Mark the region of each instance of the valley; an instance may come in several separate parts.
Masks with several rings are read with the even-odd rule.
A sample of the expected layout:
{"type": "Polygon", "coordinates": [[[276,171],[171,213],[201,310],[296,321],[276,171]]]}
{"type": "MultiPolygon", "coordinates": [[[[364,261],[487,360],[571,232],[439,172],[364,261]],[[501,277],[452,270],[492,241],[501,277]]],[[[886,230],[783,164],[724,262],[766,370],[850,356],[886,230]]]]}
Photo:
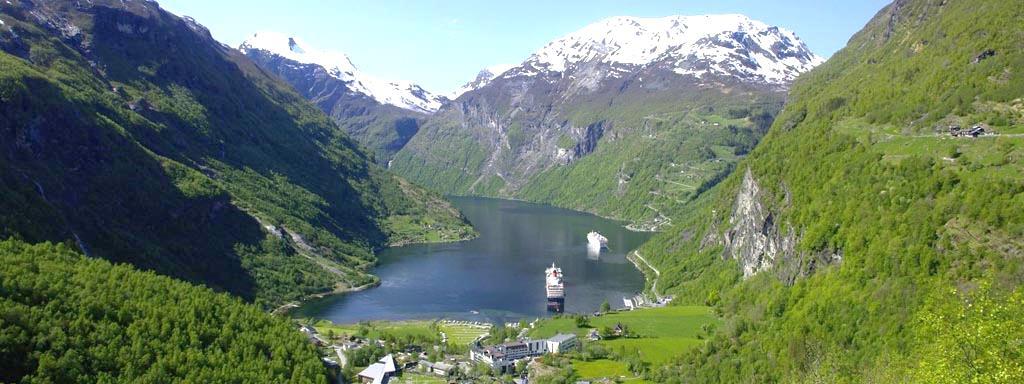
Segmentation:
{"type": "Polygon", "coordinates": [[[824,2],[817,8],[782,2],[718,5],[651,3],[642,5],[561,3],[511,8],[477,3],[341,5],[127,0],[9,0],[0,5],[0,382],[587,383],[1014,383],[1024,381],[1024,261],[1024,5],[1017,0],[893,0],[886,4],[824,2]]]}

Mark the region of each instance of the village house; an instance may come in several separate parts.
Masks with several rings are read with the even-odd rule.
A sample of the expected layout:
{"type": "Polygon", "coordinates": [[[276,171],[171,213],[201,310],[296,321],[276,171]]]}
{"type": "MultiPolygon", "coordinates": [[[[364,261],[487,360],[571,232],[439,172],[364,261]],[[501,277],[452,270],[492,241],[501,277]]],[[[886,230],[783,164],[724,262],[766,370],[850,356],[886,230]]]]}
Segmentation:
{"type": "Polygon", "coordinates": [[[357,374],[362,383],[383,384],[387,384],[398,372],[393,356],[389,354],[380,359],[379,361],[369,366],[357,374]]]}
{"type": "Polygon", "coordinates": [[[434,374],[440,376],[447,376],[453,367],[452,365],[442,362],[431,363],[431,362],[424,360],[420,360],[418,364],[420,370],[425,373],[429,373],[434,374]]]}

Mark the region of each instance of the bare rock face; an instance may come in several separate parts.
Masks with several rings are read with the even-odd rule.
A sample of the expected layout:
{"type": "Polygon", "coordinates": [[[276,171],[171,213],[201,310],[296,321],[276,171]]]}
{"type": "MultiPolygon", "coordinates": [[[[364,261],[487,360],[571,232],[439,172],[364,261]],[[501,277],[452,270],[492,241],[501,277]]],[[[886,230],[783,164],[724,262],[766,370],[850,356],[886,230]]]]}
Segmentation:
{"type": "Polygon", "coordinates": [[[762,205],[762,191],[749,168],[744,176],[732,215],[729,219],[730,229],[724,234],[725,256],[735,258],[740,264],[745,278],[772,267],[780,257],[793,257],[796,237],[792,227],[786,234],[780,233],[774,214],[762,205]]]}
{"type": "MultiPolygon", "coordinates": [[[[788,229],[782,230],[777,220],[777,214],[769,207],[765,207],[766,194],[753,176],[752,170],[748,169],[745,174],[736,198],[733,210],[728,221],[729,228],[718,241],[724,246],[723,257],[736,259],[739,263],[745,279],[763,271],[773,270],[780,279],[787,283],[792,283],[798,278],[808,276],[820,267],[840,262],[842,258],[842,251],[827,249],[809,252],[797,251],[796,246],[800,238],[793,227],[787,225],[788,229]]],[[[712,230],[702,244],[715,241],[718,231],[712,230]]]]}

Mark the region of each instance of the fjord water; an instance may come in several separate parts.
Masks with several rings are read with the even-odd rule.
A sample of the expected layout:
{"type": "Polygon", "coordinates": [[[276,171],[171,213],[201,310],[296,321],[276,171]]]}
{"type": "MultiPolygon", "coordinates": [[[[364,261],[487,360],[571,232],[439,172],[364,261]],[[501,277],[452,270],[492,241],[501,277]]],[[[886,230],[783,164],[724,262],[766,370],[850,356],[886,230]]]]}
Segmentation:
{"type": "Polygon", "coordinates": [[[450,318],[454,319],[504,321],[546,316],[544,270],[554,262],[564,271],[567,313],[595,311],[605,299],[615,307],[622,307],[622,296],[631,296],[643,289],[644,277],[626,258],[626,254],[641,245],[651,234],[627,231],[621,223],[580,212],[509,200],[455,197],[451,199],[480,233],[479,238],[459,243],[415,245],[385,249],[379,254],[380,264],[372,271],[382,279],[381,286],[364,291],[332,296],[308,302],[295,312],[296,316],[311,316],[341,323],[375,320],[450,318]],[[594,229],[609,238],[609,248],[596,257],[587,251],[586,234],[594,229]]]}

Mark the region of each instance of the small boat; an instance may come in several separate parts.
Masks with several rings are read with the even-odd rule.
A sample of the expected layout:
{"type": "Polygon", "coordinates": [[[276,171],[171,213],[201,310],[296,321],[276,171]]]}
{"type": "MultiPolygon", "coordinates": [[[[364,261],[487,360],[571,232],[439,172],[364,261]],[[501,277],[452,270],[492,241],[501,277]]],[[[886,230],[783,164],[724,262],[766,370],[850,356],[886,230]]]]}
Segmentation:
{"type": "Polygon", "coordinates": [[[608,239],[602,235],[595,231],[590,231],[587,236],[588,244],[588,248],[595,249],[599,250],[608,248],[608,239]]]}

